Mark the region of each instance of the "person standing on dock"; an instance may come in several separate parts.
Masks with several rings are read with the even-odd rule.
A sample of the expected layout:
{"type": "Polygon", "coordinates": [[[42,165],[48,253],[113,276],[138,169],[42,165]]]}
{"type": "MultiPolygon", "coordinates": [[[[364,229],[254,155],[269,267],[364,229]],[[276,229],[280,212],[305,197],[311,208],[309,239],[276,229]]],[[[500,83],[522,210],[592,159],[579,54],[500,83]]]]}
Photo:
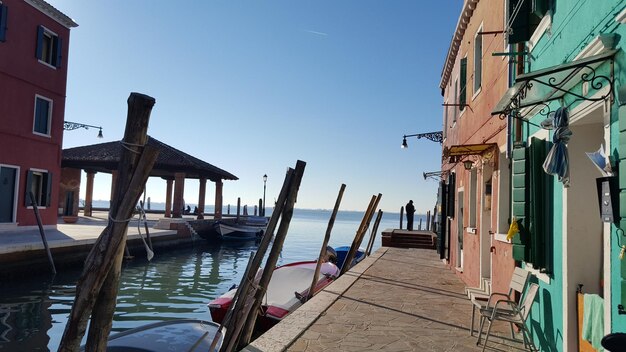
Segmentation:
{"type": "Polygon", "coordinates": [[[407,221],[407,230],[412,231],[413,229],[413,225],[415,209],[412,199],[406,204],[405,208],[407,221]]]}

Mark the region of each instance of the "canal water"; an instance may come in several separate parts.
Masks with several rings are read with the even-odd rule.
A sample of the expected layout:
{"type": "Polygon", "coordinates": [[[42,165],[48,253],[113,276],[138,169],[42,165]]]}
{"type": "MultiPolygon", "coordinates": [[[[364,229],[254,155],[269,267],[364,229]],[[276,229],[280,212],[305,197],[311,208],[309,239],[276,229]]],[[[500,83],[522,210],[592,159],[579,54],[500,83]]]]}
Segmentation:
{"type": "MultiPolygon", "coordinates": [[[[181,318],[211,319],[207,303],[225,292],[234,284],[238,284],[245,270],[250,253],[256,250],[254,242],[232,245],[212,245],[199,240],[192,246],[156,254],[149,263],[144,253],[133,253],[136,257],[124,265],[112,331],[117,332],[149,323],[181,318]]],[[[66,323],[75,293],[75,284],[81,273],[78,269],[73,271],[64,270],[53,277],[46,274],[0,283],[0,351],[56,351],[66,323]]],[[[318,255],[330,215],[330,211],[296,210],[278,264],[304,260],[312,260],[318,255]]],[[[350,245],[364,213],[344,211],[338,214],[330,240],[330,246],[350,245]]],[[[399,214],[384,214],[373,250],[380,248],[380,232],[387,228],[398,228],[399,214]]],[[[369,231],[362,246],[366,246],[369,231]]],[[[419,224],[418,216],[415,224],[419,224]]]]}

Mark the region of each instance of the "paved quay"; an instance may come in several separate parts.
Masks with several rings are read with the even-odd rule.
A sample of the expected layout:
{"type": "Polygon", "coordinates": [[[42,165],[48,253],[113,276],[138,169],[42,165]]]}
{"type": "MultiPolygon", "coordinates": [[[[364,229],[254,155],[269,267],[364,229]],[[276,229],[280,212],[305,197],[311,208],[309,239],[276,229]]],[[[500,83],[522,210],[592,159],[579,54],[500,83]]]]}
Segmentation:
{"type": "MultiPolygon", "coordinates": [[[[440,261],[435,250],[391,248],[383,247],[359,264],[273,328],[244,349],[248,352],[273,351],[311,352],[332,350],[349,351],[481,351],[483,346],[476,346],[476,334],[470,337],[469,330],[472,306],[464,292],[464,283],[440,261]]],[[[517,341],[511,340],[509,324],[495,323],[487,347],[487,351],[524,351],[520,335],[517,341]]]]}
{"type": "MultiPolygon", "coordinates": [[[[108,223],[108,211],[94,211],[91,217],[80,216],[75,224],[65,224],[60,217],[55,229],[49,226],[45,227],[44,232],[56,265],[70,264],[82,261],[89,251],[108,223]]],[[[27,229],[15,228],[2,228],[0,239],[0,275],[11,275],[12,271],[33,270],[49,266],[41,236],[38,227],[34,226],[27,229]]],[[[153,214],[147,213],[147,220],[151,239],[155,248],[187,243],[194,240],[189,236],[180,236],[176,230],[155,229],[154,225],[162,219],[163,214],[153,214]]],[[[138,217],[136,216],[129,222],[128,235],[128,242],[132,255],[146,255],[143,243],[140,237],[138,226],[138,217]]],[[[146,232],[141,221],[140,231],[146,240],[146,232]]],[[[193,219],[192,215],[184,217],[188,219],[193,219]]]]}

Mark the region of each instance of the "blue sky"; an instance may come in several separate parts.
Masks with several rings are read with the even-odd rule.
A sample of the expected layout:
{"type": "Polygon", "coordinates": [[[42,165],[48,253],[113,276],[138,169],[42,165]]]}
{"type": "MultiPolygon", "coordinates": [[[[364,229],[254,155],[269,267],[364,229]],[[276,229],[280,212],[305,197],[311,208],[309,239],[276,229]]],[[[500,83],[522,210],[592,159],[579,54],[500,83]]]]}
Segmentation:
{"type": "MultiPolygon", "coordinates": [[[[71,33],[65,120],[103,126],[104,140],[96,139],[97,130],[77,130],[64,133],[64,148],[117,140],[122,138],[126,115],[126,99],[132,90],[153,96],[156,100],[149,126],[149,135],[236,175],[240,180],[224,182],[224,204],[235,204],[238,196],[244,204],[256,204],[263,193],[262,175],[267,173],[267,204],[271,204],[279,192],[287,167],[294,166],[297,158],[308,162],[296,206],[300,208],[332,208],[341,183],[347,185],[341,209],[364,210],[373,194],[383,193],[380,209],[395,213],[411,198],[420,214],[432,209],[436,201],[437,181],[423,180],[422,172],[440,170],[441,145],[427,140],[408,139],[409,149],[401,150],[402,135],[442,130],[442,100],[438,86],[444,61],[462,4],[462,0],[430,1],[399,0],[293,1],[103,1],[47,0],[79,24],[71,33]]],[[[109,199],[110,176],[97,173],[93,199],[109,199]]],[[[153,201],[165,200],[165,181],[150,178],[146,191],[153,201]]],[[[197,203],[199,182],[189,179],[185,185],[185,201],[197,203]]],[[[207,204],[214,204],[214,183],[207,183],[207,204]]]]}

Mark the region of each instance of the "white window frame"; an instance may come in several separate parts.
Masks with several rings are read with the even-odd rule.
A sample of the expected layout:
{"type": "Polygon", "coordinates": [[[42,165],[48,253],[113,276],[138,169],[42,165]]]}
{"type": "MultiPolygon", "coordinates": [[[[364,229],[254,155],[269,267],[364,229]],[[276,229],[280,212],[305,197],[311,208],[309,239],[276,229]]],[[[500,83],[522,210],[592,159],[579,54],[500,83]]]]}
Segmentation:
{"type": "Polygon", "coordinates": [[[18,193],[20,181],[20,166],[17,165],[5,164],[0,163],[0,168],[11,168],[16,170],[16,174],[13,195],[14,200],[13,201],[13,207],[12,222],[10,223],[16,223],[17,219],[16,221],[18,202],[19,195],[18,193]]]}
{"type": "Polygon", "coordinates": [[[473,50],[473,56],[474,54],[473,63],[473,72],[474,70],[473,78],[473,89],[472,102],[476,97],[481,91],[482,89],[483,53],[483,44],[482,35],[478,33],[483,31],[483,23],[481,23],[474,37],[473,50]],[[479,74],[477,76],[477,58],[476,60],[477,54],[476,45],[480,39],[480,56],[481,57],[479,74]],[[477,77],[479,78],[479,83],[478,87],[476,87],[477,77]]]}
{"type": "MultiPolygon", "coordinates": [[[[39,209],[46,209],[48,206],[44,204],[40,205],[38,204],[43,202],[40,201],[43,194],[48,192],[44,192],[44,186],[45,187],[47,187],[47,183],[44,184],[43,179],[43,174],[46,174],[48,178],[49,176],[50,178],[50,173],[49,171],[44,169],[30,168],[31,169],[28,169],[26,180],[28,179],[28,173],[33,173],[33,174],[37,173],[42,175],[40,190],[40,193],[35,195],[38,205],[37,205],[39,209]]],[[[31,189],[31,184],[29,184],[25,186],[27,186],[29,192],[31,189]]],[[[28,206],[27,205],[27,209],[33,209],[32,205],[28,206]]],[[[50,206],[52,207],[53,205],[50,199],[50,206]]],[[[52,192],[50,192],[50,193],[52,197],[52,192]]],[[[28,202],[31,199],[27,199],[28,202]]],[[[48,191],[47,188],[45,191],[48,191]]],[[[27,197],[27,194],[24,195],[27,197]]]]}
{"type": "Polygon", "coordinates": [[[40,136],[51,137],[52,116],[53,106],[53,100],[49,98],[37,94],[35,95],[34,104],[33,125],[32,129],[33,133],[40,136]],[[35,125],[37,117],[37,99],[40,99],[48,101],[49,105],[48,114],[47,129],[48,133],[46,134],[39,132],[35,130],[35,125]]]}
{"type": "MultiPolygon", "coordinates": [[[[51,37],[50,54],[49,52],[50,58],[50,62],[45,61],[38,57],[37,58],[38,62],[51,68],[56,70],[57,68],[54,64],[55,57],[53,57],[54,47],[55,46],[54,41],[54,37],[59,37],[59,35],[45,26],[41,25],[41,26],[44,30],[43,35],[45,36],[47,35],[51,37]]],[[[43,48],[42,51],[43,53],[43,48]]]]}

